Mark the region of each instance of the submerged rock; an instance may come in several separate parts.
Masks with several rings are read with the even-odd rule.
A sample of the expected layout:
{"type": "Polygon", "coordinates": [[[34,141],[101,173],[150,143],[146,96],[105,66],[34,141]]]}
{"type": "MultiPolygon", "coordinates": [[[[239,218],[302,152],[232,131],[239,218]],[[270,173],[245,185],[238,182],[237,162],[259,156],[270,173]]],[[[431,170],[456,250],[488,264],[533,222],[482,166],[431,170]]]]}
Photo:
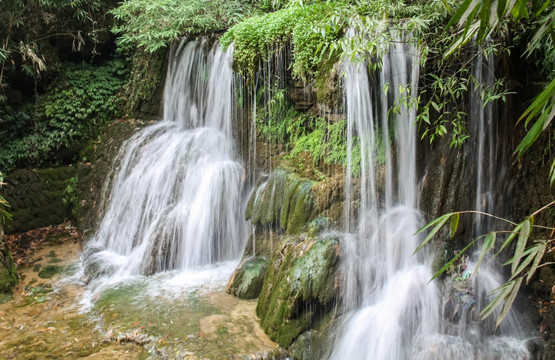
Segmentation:
{"type": "Polygon", "coordinates": [[[257,306],[257,314],[261,320],[261,326],[270,337],[282,346],[287,347],[303,332],[314,327],[317,322],[325,318],[331,311],[338,296],[339,288],[338,283],[339,277],[338,268],[340,247],[338,238],[331,236],[319,238],[305,237],[301,235],[297,237],[285,237],[275,252],[265,276],[264,282],[257,306]]]}
{"type": "Polygon", "coordinates": [[[242,299],[252,299],[258,297],[259,294],[262,288],[264,278],[269,262],[267,259],[260,257],[250,257],[243,261],[237,268],[232,275],[227,285],[226,292],[234,295],[242,299]]]}

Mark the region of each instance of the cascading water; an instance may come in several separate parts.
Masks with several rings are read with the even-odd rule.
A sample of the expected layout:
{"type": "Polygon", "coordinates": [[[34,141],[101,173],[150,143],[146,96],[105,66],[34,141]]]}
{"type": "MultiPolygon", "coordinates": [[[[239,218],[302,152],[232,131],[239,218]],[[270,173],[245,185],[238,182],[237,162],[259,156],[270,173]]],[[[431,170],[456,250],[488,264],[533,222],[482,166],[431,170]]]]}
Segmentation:
{"type": "MultiPolygon", "coordinates": [[[[416,146],[415,111],[405,94],[416,94],[419,74],[419,50],[411,44],[408,34],[392,33],[392,42],[382,60],[382,68],[377,78],[369,78],[365,64],[346,63],[345,95],[348,123],[348,145],[354,136],[359,136],[361,147],[361,186],[358,218],[356,222],[349,219],[353,211],[347,210],[345,223],[350,234],[345,237],[345,306],[348,313],[339,330],[331,355],[333,359],[531,359],[530,355],[523,345],[523,341],[508,337],[497,337],[498,333],[481,331],[479,321],[453,327],[443,309],[443,298],[436,281],[428,283],[432,276],[431,267],[433,255],[425,251],[412,255],[421,239],[413,235],[422,224],[417,205],[417,178],[415,162],[416,146]],[[380,160],[378,144],[382,144],[385,159],[380,160]],[[392,115],[387,112],[393,105],[397,110],[392,115]],[[357,223],[357,229],[349,229],[349,224],[357,223]],[[391,132],[393,138],[391,147],[389,137],[391,132]]],[[[347,177],[345,194],[351,194],[352,181],[347,177]]],[[[492,279],[489,273],[483,277],[483,284],[492,279]]],[[[347,204],[353,203],[353,199],[347,198],[347,204]]]]}
{"type": "Polygon", "coordinates": [[[412,236],[419,226],[420,218],[416,208],[415,133],[412,125],[415,117],[415,109],[402,104],[392,123],[396,147],[392,150],[389,144],[390,122],[386,111],[379,111],[377,103],[386,109],[393,105],[390,100],[401,101],[400,85],[414,95],[417,90],[419,53],[417,49],[404,41],[392,44],[386,56],[375,88],[370,87],[371,83],[364,64],[347,64],[345,86],[349,144],[353,135],[359,136],[361,147],[361,194],[357,233],[352,237],[353,243],[347,245],[347,269],[346,308],[356,310],[345,323],[331,357],[335,359],[404,359],[413,358],[420,343],[419,338],[436,331],[439,323],[439,295],[435,285],[425,286],[431,277],[426,254],[411,256],[418,243],[418,238],[412,236]],[[384,169],[390,172],[385,181],[384,206],[379,206],[380,196],[377,188],[378,174],[383,174],[384,169]],[[385,159],[378,161],[378,142],[385,146],[385,159]],[[380,91],[387,85],[394,94],[390,99],[380,91]],[[397,162],[393,161],[392,152],[398,155],[397,162]],[[371,99],[381,93],[378,102],[371,99]]]}
{"type": "Polygon", "coordinates": [[[105,215],[95,236],[87,244],[83,253],[85,272],[96,278],[95,283],[116,283],[133,276],[146,275],[172,270],[182,271],[238,258],[244,246],[245,223],[242,216],[243,203],[244,169],[236,154],[232,137],[232,49],[223,54],[218,43],[207,53],[208,43],[204,41],[183,42],[172,48],[164,93],[164,119],[159,123],[145,128],[128,141],[117,159],[119,166],[112,182],[105,215]]]}

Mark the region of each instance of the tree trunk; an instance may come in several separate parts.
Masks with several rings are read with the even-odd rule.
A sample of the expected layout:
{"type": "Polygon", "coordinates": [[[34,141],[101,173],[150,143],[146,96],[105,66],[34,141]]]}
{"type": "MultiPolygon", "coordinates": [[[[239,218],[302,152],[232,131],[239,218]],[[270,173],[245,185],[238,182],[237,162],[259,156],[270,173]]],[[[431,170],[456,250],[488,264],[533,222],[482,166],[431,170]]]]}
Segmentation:
{"type": "Polygon", "coordinates": [[[4,238],[3,224],[0,221],[0,293],[10,293],[17,282],[16,268],[10,253],[8,247],[7,243],[4,238]]]}

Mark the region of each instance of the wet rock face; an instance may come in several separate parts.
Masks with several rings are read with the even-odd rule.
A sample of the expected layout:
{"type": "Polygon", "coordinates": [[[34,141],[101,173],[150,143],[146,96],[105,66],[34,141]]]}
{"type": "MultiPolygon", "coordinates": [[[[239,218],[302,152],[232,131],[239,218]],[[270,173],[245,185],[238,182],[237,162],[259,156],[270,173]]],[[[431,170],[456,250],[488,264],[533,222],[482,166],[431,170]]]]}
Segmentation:
{"type": "Polygon", "coordinates": [[[277,226],[283,230],[288,234],[294,234],[300,232],[312,217],[313,200],[311,190],[313,182],[307,179],[301,178],[296,174],[279,169],[271,174],[269,178],[256,189],[251,197],[247,206],[246,215],[247,220],[251,219],[254,224],[263,225],[271,224],[277,226]]]}
{"type": "Polygon", "coordinates": [[[254,299],[258,296],[262,288],[264,278],[269,262],[267,259],[260,257],[252,257],[244,260],[237,268],[232,275],[227,285],[226,292],[232,294],[241,299],[254,299]]]}
{"type": "Polygon", "coordinates": [[[316,238],[300,235],[295,237],[286,237],[275,251],[265,276],[257,307],[257,314],[261,320],[261,326],[271,339],[285,347],[289,346],[301,333],[309,329],[313,328],[331,312],[339,295],[339,238],[331,236],[316,238]]]}
{"type": "Polygon", "coordinates": [[[4,238],[3,226],[0,221],[0,294],[9,294],[18,281],[17,277],[16,268],[4,238]]]}

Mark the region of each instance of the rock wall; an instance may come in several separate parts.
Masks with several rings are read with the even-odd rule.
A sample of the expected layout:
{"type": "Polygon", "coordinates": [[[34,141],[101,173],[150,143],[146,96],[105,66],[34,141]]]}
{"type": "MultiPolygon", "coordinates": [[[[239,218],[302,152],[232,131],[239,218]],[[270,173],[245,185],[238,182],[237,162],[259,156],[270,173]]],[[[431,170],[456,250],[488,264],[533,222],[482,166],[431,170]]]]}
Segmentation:
{"type": "Polygon", "coordinates": [[[5,226],[6,233],[23,232],[36,228],[61,223],[71,218],[71,205],[63,200],[68,197],[66,189],[71,178],[77,176],[77,167],[71,166],[58,168],[37,170],[21,170],[8,174],[5,178],[6,186],[2,188],[2,194],[11,206],[10,211],[14,220],[8,222],[5,226]]]}
{"type": "Polygon", "coordinates": [[[115,121],[109,124],[95,141],[91,141],[80,154],[82,161],[74,165],[40,170],[26,169],[16,171],[5,176],[6,185],[1,190],[3,195],[11,206],[10,212],[14,218],[5,225],[6,233],[24,232],[33,229],[45,226],[59,224],[67,220],[74,220],[82,232],[87,233],[94,229],[98,221],[98,216],[102,203],[101,199],[108,192],[104,184],[111,171],[114,160],[120,147],[136,130],[145,124],[139,121],[128,120],[126,121],[115,121]]]}

